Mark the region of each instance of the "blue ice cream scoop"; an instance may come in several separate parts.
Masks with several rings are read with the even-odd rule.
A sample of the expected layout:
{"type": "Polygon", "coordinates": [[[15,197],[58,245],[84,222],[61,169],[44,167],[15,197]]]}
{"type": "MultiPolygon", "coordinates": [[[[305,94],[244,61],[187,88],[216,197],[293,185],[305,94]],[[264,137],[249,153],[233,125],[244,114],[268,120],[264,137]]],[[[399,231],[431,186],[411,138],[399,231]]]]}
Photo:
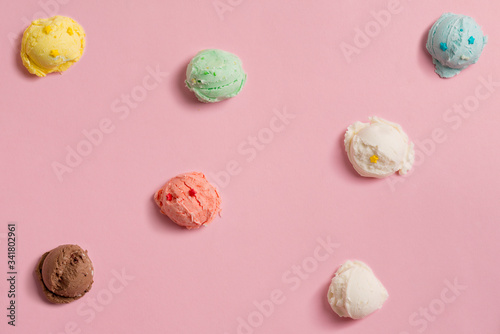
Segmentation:
{"type": "Polygon", "coordinates": [[[437,20],[429,31],[426,47],[433,58],[436,73],[443,78],[450,78],[460,73],[460,71],[477,62],[487,41],[487,37],[483,33],[480,26],[476,23],[474,19],[468,16],[449,13],[445,13],[437,20]]]}

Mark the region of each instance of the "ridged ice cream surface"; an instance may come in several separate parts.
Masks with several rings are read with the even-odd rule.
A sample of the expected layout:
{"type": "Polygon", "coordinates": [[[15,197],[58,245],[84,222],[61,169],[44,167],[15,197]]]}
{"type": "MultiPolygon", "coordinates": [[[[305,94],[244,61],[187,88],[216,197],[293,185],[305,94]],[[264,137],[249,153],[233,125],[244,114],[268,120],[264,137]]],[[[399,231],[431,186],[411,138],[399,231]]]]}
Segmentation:
{"type": "Polygon", "coordinates": [[[24,32],[21,44],[21,57],[24,65],[30,73],[43,77],[52,72],[62,72],[66,70],[80,59],[83,53],[85,46],[85,33],[82,27],[75,21],[69,17],[59,16],[55,16],[51,18],[35,20],[31,24],[24,32]]]}
{"type": "Polygon", "coordinates": [[[86,293],[90,288],[93,282],[93,265],[85,250],[76,245],[61,245],[49,252],[43,262],[41,270],[43,282],[47,289],[58,296],[65,297],[79,297],[86,293]]]}
{"type": "Polygon", "coordinates": [[[241,60],[234,54],[218,49],[206,49],[196,54],[187,66],[185,83],[189,90],[194,92],[199,101],[208,103],[211,102],[218,102],[235,96],[240,92],[246,81],[247,76],[243,69],[241,60]]]}
{"type": "Polygon", "coordinates": [[[370,267],[360,261],[346,261],[338,270],[331,282],[327,295],[328,301],[333,311],[341,317],[349,317],[353,319],[360,319],[365,317],[377,310],[380,309],[388,297],[388,293],[382,284],[376,277],[370,267]]]}
{"type": "Polygon", "coordinates": [[[369,123],[356,122],[349,126],[345,134],[344,143],[346,152],[349,160],[355,169],[361,176],[368,177],[383,178],[389,176],[398,171],[402,175],[407,173],[411,168],[414,162],[414,146],[400,125],[383,119],[378,117],[371,117],[369,123]]]}
{"type": "Polygon", "coordinates": [[[162,214],[166,215],[175,223],[188,229],[198,228],[211,222],[220,212],[221,199],[215,187],[209,183],[204,174],[199,172],[192,172],[181,174],[171,179],[160,189],[154,194],[154,199],[162,214]]]}
{"type": "Polygon", "coordinates": [[[450,78],[460,73],[460,71],[477,62],[487,42],[487,36],[485,36],[481,28],[474,19],[468,16],[449,13],[444,13],[433,25],[429,32],[426,47],[432,57],[435,65],[435,71],[441,78],[450,78]]]}

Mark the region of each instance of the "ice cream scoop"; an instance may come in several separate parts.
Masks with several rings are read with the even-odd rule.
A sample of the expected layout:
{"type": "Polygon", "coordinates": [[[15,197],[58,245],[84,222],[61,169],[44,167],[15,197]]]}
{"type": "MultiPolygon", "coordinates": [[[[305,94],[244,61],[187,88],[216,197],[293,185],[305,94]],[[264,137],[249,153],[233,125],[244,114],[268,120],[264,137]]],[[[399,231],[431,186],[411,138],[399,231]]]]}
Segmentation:
{"type": "Polygon", "coordinates": [[[335,313],[342,317],[349,317],[353,319],[361,319],[381,308],[383,304],[388,298],[388,293],[380,281],[375,276],[370,267],[360,261],[346,261],[337,271],[330,284],[327,296],[330,305],[335,313]]]}
{"type": "Polygon", "coordinates": [[[197,172],[191,172],[179,175],[171,179],[159,190],[154,194],[154,200],[160,209],[162,214],[166,215],[175,223],[188,229],[199,228],[200,226],[210,224],[220,211],[221,200],[216,188],[209,183],[204,174],[197,172]]]}
{"type": "Polygon", "coordinates": [[[477,62],[487,41],[487,37],[483,33],[480,26],[476,23],[474,19],[468,16],[449,13],[445,13],[434,23],[429,32],[426,47],[433,58],[433,62],[435,65],[435,71],[441,78],[450,78],[460,73],[460,71],[477,62]]]}
{"type": "Polygon", "coordinates": [[[189,90],[194,92],[199,101],[204,102],[218,102],[235,96],[240,92],[246,81],[247,76],[243,70],[241,60],[234,54],[218,49],[208,49],[200,52],[191,60],[187,67],[185,83],[189,90]]]}
{"type": "Polygon", "coordinates": [[[62,16],[55,16],[51,18],[35,20],[31,24],[24,32],[21,47],[21,57],[24,65],[31,73],[43,78],[48,73],[65,71],[80,59],[83,53],[85,46],[85,33],[83,29],[77,22],[70,18],[62,16]]]}
{"type": "Polygon", "coordinates": [[[383,178],[391,175],[397,171],[402,175],[407,173],[411,168],[414,162],[414,145],[403,130],[400,125],[385,120],[378,117],[370,117],[370,123],[356,122],[348,127],[344,140],[345,149],[349,159],[354,168],[361,176],[368,177],[383,178]]]}
{"type": "Polygon", "coordinates": [[[36,273],[46,298],[53,303],[69,303],[80,298],[88,292],[92,288],[94,274],[93,265],[86,251],[77,245],[61,245],[50,251],[43,254],[36,268],[36,273]]]}

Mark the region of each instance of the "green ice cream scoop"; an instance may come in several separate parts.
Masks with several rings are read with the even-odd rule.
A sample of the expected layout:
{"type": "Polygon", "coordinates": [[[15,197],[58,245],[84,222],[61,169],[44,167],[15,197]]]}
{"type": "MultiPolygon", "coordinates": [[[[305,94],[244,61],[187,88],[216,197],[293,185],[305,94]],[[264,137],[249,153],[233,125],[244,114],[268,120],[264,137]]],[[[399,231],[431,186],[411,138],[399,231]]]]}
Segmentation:
{"type": "Polygon", "coordinates": [[[199,101],[204,102],[218,102],[236,96],[241,90],[246,80],[246,74],[243,70],[241,60],[234,54],[218,49],[207,49],[201,51],[192,59],[187,67],[185,84],[190,90],[194,92],[199,101]]]}

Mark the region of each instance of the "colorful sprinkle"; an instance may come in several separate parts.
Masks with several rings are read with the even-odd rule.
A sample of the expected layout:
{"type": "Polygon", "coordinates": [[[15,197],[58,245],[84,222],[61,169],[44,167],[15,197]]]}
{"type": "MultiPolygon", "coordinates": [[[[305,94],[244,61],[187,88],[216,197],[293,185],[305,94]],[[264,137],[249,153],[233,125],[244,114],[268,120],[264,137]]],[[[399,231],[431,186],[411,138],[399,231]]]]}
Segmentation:
{"type": "Polygon", "coordinates": [[[45,26],[43,30],[44,32],[44,33],[48,34],[52,31],[52,27],[48,25],[49,26],[45,26]]]}
{"type": "Polygon", "coordinates": [[[213,75],[216,76],[216,73],[214,71],[213,75]]]}
{"type": "Polygon", "coordinates": [[[173,197],[172,194],[168,193],[170,194],[167,194],[167,201],[172,201],[173,197]]]}
{"type": "Polygon", "coordinates": [[[474,44],[475,40],[476,39],[472,36],[470,36],[468,40],[469,45],[470,44],[474,44]]]}
{"type": "Polygon", "coordinates": [[[440,44],[440,48],[442,51],[446,51],[448,48],[447,44],[443,42],[441,43],[440,44]]]}
{"type": "Polygon", "coordinates": [[[460,32],[463,32],[463,29],[460,29],[460,32]]]}
{"type": "Polygon", "coordinates": [[[194,189],[190,189],[189,191],[189,195],[191,196],[195,196],[196,192],[194,189]]]}
{"type": "Polygon", "coordinates": [[[378,159],[379,159],[378,156],[374,155],[370,157],[370,161],[373,163],[377,163],[378,159]]]}
{"type": "Polygon", "coordinates": [[[74,33],[72,28],[70,27],[68,27],[67,32],[69,35],[73,35],[73,33],[74,33]]]}
{"type": "Polygon", "coordinates": [[[204,75],[208,75],[209,73],[210,72],[206,71],[205,70],[204,75]]]}
{"type": "Polygon", "coordinates": [[[50,56],[55,57],[59,56],[59,51],[55,49],[50,51],[50,56]]]}

